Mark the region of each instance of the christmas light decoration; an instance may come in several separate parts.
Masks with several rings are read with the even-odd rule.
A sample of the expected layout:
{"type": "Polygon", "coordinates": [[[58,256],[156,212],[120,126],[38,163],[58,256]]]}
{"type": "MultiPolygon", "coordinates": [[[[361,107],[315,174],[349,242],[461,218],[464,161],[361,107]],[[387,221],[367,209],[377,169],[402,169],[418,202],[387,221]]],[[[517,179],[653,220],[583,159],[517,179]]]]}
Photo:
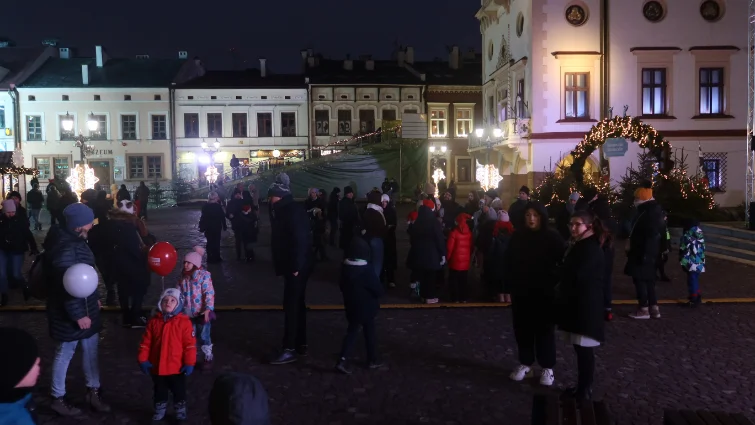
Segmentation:
{"type": "Polygon", "coordinates": [[[71,171],[71,175],[66,180],[79,198],[83,192],[88,189],[94,189],[95,185],[99,180],[95,175],[94,169],[85,164],[77,164],[71,171]]]}
{"type": "Polygon", "coordinates": [[[204,174],[206,176],[207,180],[210,184],[214,184],[215,183],[217,179],[219,174],[216,167],[214,165],[210,165],[207,169],[204,174]]]}
{"type": "Polygon", "coordinates": [[[501,180],[503,180],[498,169],[492,164],[482,166],[478,166],[476,173],[476,179],[480,184],[484,191],[497,188],[501,180]]]}
{"type": "Polygon", "coordinates": [[[437,186],[439,181],[446,178],[444,173],[440,168],[436,168],[432,175],[433,180],[437,188],[437,186]]]}
{"type": "Polygon", "coordinates": [[[373,132],[352,137],[352,138],[341,140],[324,145],[313,146],[312,149],[320,150],[325,149],[335,146],[347,146],[352,143],[360,140],[364,138],[375,136],[384,133],[397,132],[401,130],[401,126],[397,126],[389,129],[384,129],[378,130],[373,132]]]}

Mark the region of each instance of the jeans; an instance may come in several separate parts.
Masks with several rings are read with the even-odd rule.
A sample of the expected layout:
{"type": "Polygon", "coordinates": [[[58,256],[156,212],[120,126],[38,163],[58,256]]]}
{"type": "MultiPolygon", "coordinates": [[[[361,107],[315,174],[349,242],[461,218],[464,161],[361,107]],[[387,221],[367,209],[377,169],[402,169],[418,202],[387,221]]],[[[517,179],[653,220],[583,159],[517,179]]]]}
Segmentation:
{"type": "Polygon", "coordinates": [[[307,280],[309,276],[305,271],[300,271],[297,277],[289,273],[284,278],[284,297],[283,301],[284,317],[284,328],[283,349],[294,349],[301,346],[307,345],[306,326],[306,306],[305,301],[307,280]]]}
{"type": "Polygon", "coordinates": [[[41,223],[39,220],[41,209],[31,209],[30,208],[29,213],[30,225],[31,223],[33,229],[41,228],[41,223]]]}
{"type": "Polygon", "coordinates": [[[13,253],[5,251],[0,251],[0,293],[7,293],[10,286],[9,281],[11,278],[15,287],[23,283],[22,267],[24,259],[24,253],[13,253]]]}
{"type": "MultiPolygon", "coordinates": [[[[199,362],[200,356],[199,352],[204,352],[204,350],[211,350],[212,345],[211,338],[211,322],[205,322],[203,313],[191,319],[193,324],[193,329],[196,337],[198,349],[197,350],[197,359],[199,362]],[[205,349],[201,348],[208,346],[209,348],[205,349]]],[[[205,353],[205,359],[207,359],[207,353],[205,353]]],[[[210,356],[209,355],[211,361],[211,354],[210,356]]]]}
{"type": "Polygon", "coordinates": [[[580,390],[591,389],[594,379],[595,362],[594,347],[585,347],[577,345],[574,345],[577,359],[578,374],[577,389],[580,390]]]}
{"type": "Polygon", "coordinates": [[[467,301],[467,284],[468,270],[458,271],[460,270],[449,270],[449,275],[448,279],[450,290],[451,299],[454,301],[467,301]]]}
{"type": "Polygon", "coordinates": [[[384,248],[383,239],[376,237],[372,237],[374,238],[370,238],[368,242],[371,250],[371,256],[370,263],[375,271],[376,276],[380,276],[383,268],[384,248]]]}
{"type": "Polygon", "coordinates": [[[66,393],[66,380],[67,370],[70,362],[75,353],[77,345],[81,342],[82,350],[82,368],[85,376],[87,388],[100,389],[100,377],[98,363],[98,347],[99,335],[97,333],[88,338],[77,341],[65,342],[59,342],[56,349],[51,369],[52,378],[51,387],[51,395],[56,398],[64,397],[66,393]]]}
{"type": "Polygon", "coordinates": [[[645,279],[633,278],[633,283],[635,285],[638,303],[640,308],[646,308],[649,306],[657,306],[657,300],[655,288],[655,279],[645,279]]]}
{"type": "Polygon", "coordinates": [[[349,322],[346,335],[344,338],[340,355],[341,358],[346,359],[351,351],[358,335],[360,328],[362,328],[364,333],[367,361],[370,363],[378,363],[376,348],[376,336],[374,318],[370,318],[361,322],[349,322]]]}
{"type": "Polygon", "coordinates": [[[177,403],[186,401],[186,374],[178,374],[176,375],[164,375],[160,376],[156,375],[152,375],[152,379],[154,384],[154,400],[155,404],[162,403],[167,403],[169,399],[169,393],[173,393],[173,399],[174,405],[177,403]]]}
{"type": "Polygon", "coordinates": [[[686,271],[687,277],[688,293],[690,298],[694,298],[700,296],[699,283],[700,272],[686,271]]]}
{"type": "Polygon", "coordinates": [[[121,307],[123,324],[126,325],[139,323],[139,321],[143,314],[142,306],[143,300],[146,290],[128,280],[121,278],[124,281],[119,281],[117,285],[119,302],[121,307]]]}

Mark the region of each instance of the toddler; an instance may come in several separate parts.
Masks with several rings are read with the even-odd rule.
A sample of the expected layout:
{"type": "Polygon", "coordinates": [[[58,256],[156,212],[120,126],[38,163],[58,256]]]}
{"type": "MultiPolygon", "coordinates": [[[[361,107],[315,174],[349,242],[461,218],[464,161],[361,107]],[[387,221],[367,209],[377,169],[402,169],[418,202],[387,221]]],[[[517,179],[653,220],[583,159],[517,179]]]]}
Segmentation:
{"type": "Polygon", "coordinates": [[[162,421],[166,415],[169,392],[173,393],[174,408],[177,421],[187,421],[186,377],[193,372],[196,359],[196,342],[191,322],[183,312],[183,303],[181,294],[176,288],[171,288],[164,291],[158,304],[158,312],[149,320],[139,348],[138,360],[141,370],[146,374],[151,374],[154,385],[154,410],[153,421],[162,421]]]}
{"type": "Polygon", "coordinates": [[[186,254],[180,281],[176,287],[182,293],[184,311],[191,321],[202,352],[204,356],[203,368],[209,368],[213,359],[211,336],[211,320],[215,318],[214,311],[214,303],[215,293],[210,272],[202,268],[202,258],[205,251],[202,247],[196,246],[191,253],[186,254]]]}
{"type": "Polygon", "coordinates": [[[689,300],[689,306],[696,306],[700,304],[702,300],[699,288],[699,278],[701,273],[705,272],[705,244],[703,232],[696,220],[688,219],[683,224],[683,233],[680,240],[679,257],[681,266],[687,277],[689,300]]]}

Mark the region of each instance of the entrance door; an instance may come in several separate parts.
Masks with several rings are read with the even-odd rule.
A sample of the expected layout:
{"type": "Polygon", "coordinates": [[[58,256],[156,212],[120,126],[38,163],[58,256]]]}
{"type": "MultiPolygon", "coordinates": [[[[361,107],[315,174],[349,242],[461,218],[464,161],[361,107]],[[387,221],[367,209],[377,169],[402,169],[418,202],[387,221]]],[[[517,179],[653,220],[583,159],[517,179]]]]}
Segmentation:
{"type": "Polygon", "coordinates": [[[96,185],[100,187],[101,190],[104,190],[109,193],[110,192],[110,188],[113,182],[112,164],[112,160],[90,160],[88,163],[90,167],[92,167],[94,171],[95,175],[99,180],[96,185]]]}

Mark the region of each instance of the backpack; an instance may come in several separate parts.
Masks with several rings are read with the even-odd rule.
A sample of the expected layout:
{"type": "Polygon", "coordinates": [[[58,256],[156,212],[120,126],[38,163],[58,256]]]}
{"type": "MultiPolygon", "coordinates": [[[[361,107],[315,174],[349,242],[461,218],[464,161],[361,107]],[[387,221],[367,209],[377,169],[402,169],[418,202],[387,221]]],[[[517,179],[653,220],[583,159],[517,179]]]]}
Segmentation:
{"type": "Polygon", "coordinates": [[[32,264],[29,273],[29,278],[23,292],[24,292],[24,298],[27,299],[31,297],[40,300],[45,300],[48,295],[48,271],[50,266],[47,262],[47,255],[45,251],[43,251],[37,255],[32,264]]]}

